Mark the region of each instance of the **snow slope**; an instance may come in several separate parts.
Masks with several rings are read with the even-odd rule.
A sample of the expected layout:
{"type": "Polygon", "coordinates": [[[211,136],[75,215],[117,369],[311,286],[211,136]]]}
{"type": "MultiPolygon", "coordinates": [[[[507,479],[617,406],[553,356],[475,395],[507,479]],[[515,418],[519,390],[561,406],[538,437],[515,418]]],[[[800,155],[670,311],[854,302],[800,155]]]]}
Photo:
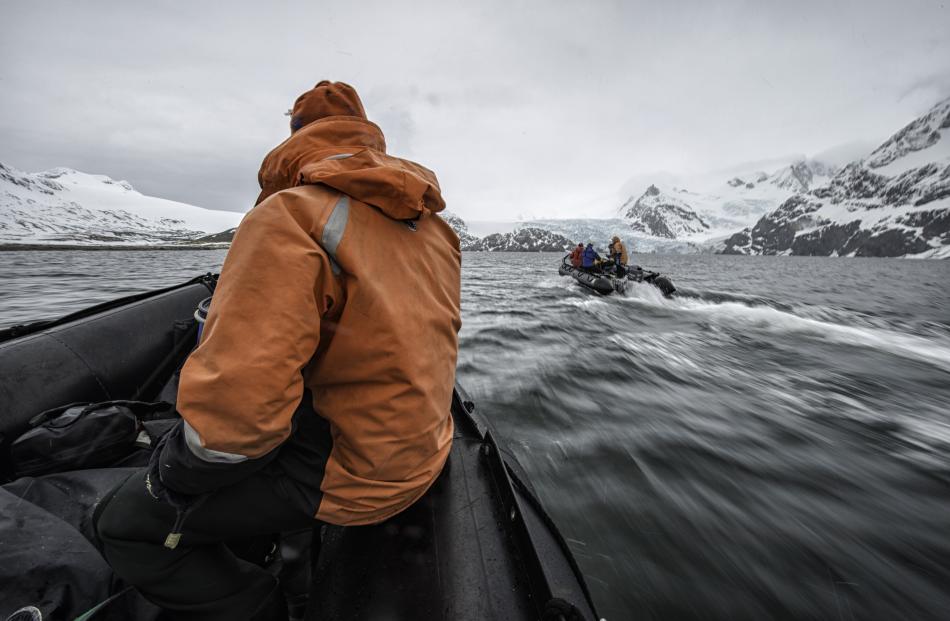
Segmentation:
{"type": "Polygon", "coordinates": [[[26,173],[0,164],[0,244],[153,244],[183,242],[236,227],[243,217],[242,213],[208,210],[187,204],[140,194],[124,181],[115,181],[103,175],[92,175],[65,168],[60,168],[38,173],[26,173]]]}
{"type": "Polygon", "coordinates": [[[817,160],[796,158],[769,173],[757,168],[739,168],[707,174],[686,176],[665,176],[638,194],[634,193],[619,207],[618,214],[635,230],[653,237],[705,245],[716,239],[727,237],[738,229],[750,225],[776,208],[795,193],[805,191],[828,180],[834,171],[834,166],[817,160]]]}
{"type": "Polygon", "coordinates": [[[755,224],[728,238],[724,244],[724,252],[738,254],[778,254],[844,256],[908,256],[926,258],[945,258],[950,256],[950,109],[950,99],[946,99],[893,135],[864,159],[853,162],[841,170],[826,184],[790,198],[755,224]]]}
{"type": "Polygon", "coordinates": [[[456,233],[459,237],[460,241],[460,246],[462,250],[468,250],[474,248],[480,241],[478,237],[470,233],[468,226],[464,220],[454,213],[448,210],[445,210],[438,214],[456,233]]]}
{"type": "Polygon", "coordinates": [[[680,199],[661,192],[655,185],[651,185],[642,196],[631,204],[632,199],[624,205],[629,205],[623,215],[633,230],[651,236],[672,239],[682,239],[686,237],[706,234],[711,227],[693,209],[688,203],[680,199]]]}
{"type": "Polygon", "coordinates": [[[495,252],[568,252],[574,247],[575,242],[559,234],[544,229],[533,227],[524,227],[509,233],[495,233],[482,238],[471,250],[495,252]]]}
{"type": "Polygon", "coordinates": [[[526,229],[542,230],[557,234],[575,242],[592,242],[599,251],[606,251],[610,239],[615,235],[620,236],[627,246],[628,252],[635,253],[692,254],[706,251],[705,247],[701,244],[646,235],[631,228],[630,223],[620,218],[583,218],[579,219],[551,219],[533,220],[518,224],[514,232],[526,229]]]}

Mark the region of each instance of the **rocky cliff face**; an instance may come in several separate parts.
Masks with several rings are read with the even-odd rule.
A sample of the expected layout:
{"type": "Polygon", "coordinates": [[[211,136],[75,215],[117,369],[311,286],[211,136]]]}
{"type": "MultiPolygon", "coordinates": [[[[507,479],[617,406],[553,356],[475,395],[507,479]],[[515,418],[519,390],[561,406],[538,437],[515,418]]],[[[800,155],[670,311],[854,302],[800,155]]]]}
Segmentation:
{"type": "Polygon", "coordinates": [[[725,173],[685,176],[671,176],[662,184],[652,184],[640,195],[632,195],[621,207],[618,214],[633,231],[644,239],[667,243],[671,240],[698,246],[726,238],[740,228],[754,224],[758,218],[774,210],[795,193],[807,191],[828,181],[835,170],[834,166],[818,160],[803,158],[793,161],[770,173],[754,169],[725,173]]]}
{"type": "Polygon", "coordinates": [[[542,228],[528,226],[524,226],[510,233],[503,234],[497,233],[489,235],[483,238],[479,238],[469,233],[467,226],[463,219],[451,212],[443,212],[439,215],[450,225],[459,237],[461,249],[465,251],[510,252],[559,252],[571,249],[575,245],[571,240],[561,235],[542,228]]]}
{"type": "Polygon", "coordinates": [[[472,250],[480,243],[480,239],[469,232],[467,225],[462,218],[450,211],[446,210],[438,214],[455,232],[459,236],[460,242],[460,246],[462,250],[472,250]]]}
{"type": "Polygon", "coordinates": [[[524,227],[513,232],[504,234],[492,234],[482,238],[477,246],[469,249],[493,252],[499,251],[510,252],[556,252],[569,251],[576,243],[561,235],[543,229],[531,227],[524,227]]]}
{"type": "Polygon", "coordinates": [[[774,211],[763,217],[752,227],[740,231],[725,241],[723,252],[731,254],[780,254],[834,256],[895,256],[950,257],[950,100],[948,98],[895,134],[872,152],[867,158],[851,163],[840,171],[826,184],[790,198],[774,211]]]}
{"type": "Polygon", "coordinates": [[[836,171],[832,166],[813,160],[800,160],[776,172],[765,181],[777,187],[797,193],[806,192],[831,178],[836,171]]]}
{"type": "Polygon", "coordinates": [[[651,185],[635,202],[631,197],[622,207],[624,217],[632,230],[651,236],[669,239],[677,239],[708,231],[710,227],[686,202],[663,193],[655,185],[651,185]]]}

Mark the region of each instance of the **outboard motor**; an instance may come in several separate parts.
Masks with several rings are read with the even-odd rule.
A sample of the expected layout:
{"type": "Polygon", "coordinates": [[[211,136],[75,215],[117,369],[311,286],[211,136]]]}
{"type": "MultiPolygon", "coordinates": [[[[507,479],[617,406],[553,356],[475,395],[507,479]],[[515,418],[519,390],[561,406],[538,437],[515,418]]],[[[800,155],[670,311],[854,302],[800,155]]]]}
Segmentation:
{"type": "Polygon", "coordinates": [[[654,285],[660,289],[664,296],[671,296],[676,290],[673,284],[670,279],[665,276],[658,276],[653,282],[654,285]]]}
{"type": "Polygon", "coordinates": [[[659,272],[646,271],[640,266],[632,266],[628,268],[627,279],[637,282],[646,282],[660,289],[664,296],[670,296],[677,290],[669,278],[658,273],[659,272]]]}

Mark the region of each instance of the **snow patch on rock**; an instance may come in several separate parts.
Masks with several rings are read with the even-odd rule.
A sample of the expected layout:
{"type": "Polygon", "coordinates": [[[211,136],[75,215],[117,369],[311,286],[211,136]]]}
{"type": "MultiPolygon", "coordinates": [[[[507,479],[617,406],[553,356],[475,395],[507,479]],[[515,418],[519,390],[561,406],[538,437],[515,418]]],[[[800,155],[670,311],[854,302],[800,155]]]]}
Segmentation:
{"type": "Polygon", "coordinates": [[[864,159],[853,162],[842,169],[826,184],[790,198],[755,224],[733,235],[724,242],[723,252],[734,254],[778,254],[840,256],[904,256],[920,258],[947,258],[950,254],[950,104],[950,98],[938,104],[927,113],[897,132],[864,159]]]}

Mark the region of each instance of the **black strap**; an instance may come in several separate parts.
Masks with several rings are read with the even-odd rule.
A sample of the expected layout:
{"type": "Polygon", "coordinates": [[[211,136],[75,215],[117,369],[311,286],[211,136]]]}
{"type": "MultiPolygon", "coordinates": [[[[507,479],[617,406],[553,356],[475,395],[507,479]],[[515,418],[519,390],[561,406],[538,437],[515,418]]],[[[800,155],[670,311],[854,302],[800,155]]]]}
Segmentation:
{"type": "Polygon", "coordinates": [[[195,319],[191,323],[179,342],[174,346],[172,350],[155,368],[150,376],[141,384],[132,397],[133,400],[138,400],[143,398],[154,384],[161,379],[170,375],[173,369],[186,352],[195,345],[198,323],[195,319]]]}

